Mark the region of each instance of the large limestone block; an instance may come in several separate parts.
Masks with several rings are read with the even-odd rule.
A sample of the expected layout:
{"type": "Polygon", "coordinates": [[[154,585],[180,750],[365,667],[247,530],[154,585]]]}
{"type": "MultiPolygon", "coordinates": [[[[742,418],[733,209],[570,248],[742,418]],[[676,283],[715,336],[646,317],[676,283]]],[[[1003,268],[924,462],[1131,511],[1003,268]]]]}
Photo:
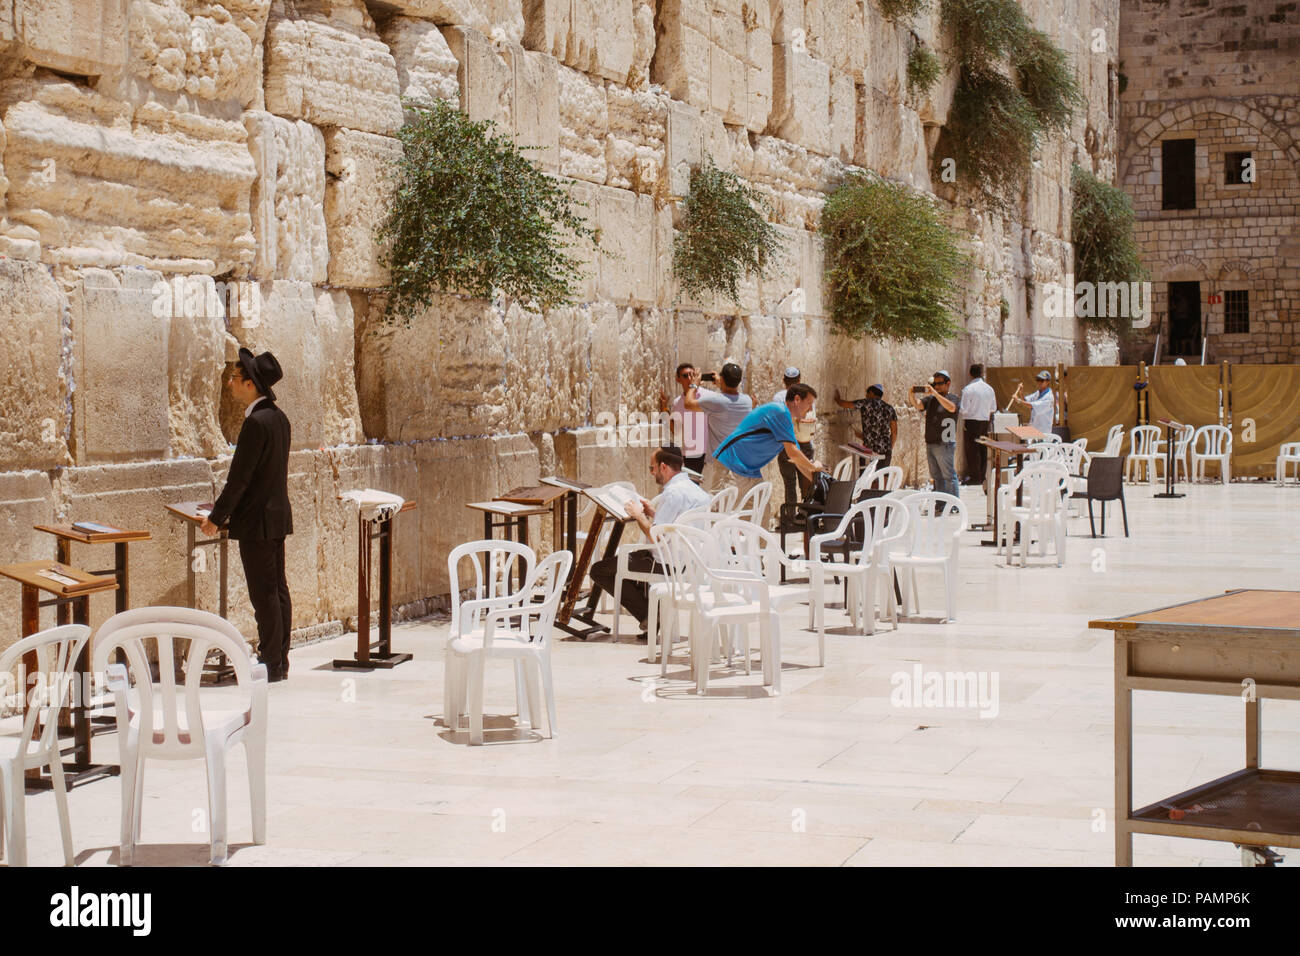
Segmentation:
{"type": "Polygon", "coordinates": [[[878,171],[882,176],[905,182],[917,189],[930,190],[929,166],[924,129],[915,111],[877,89],[858,87],[859,115],[855,136],[854,163],[878,171]]]}
{"type": "Polygon", "coordinates": [[[709,70],[710,86],[710,108],[721,116],[727,124],[745,124],[748,119],[746,96],[747,84],[746,67],[744,61],[715,43],[711,46],[709,70]]]}
{"type": "Polygon", "coordinates": [[[649,84],[649,70],[655,49],[655,36],[654,7],[652,3],[641,0],[634,5],[633,18],[634,44],[632,65],[627,78],[628,85],[635,89],[643,89],[649,84]]]}
{"type": "Polygon", "coordinates": [[[310,284],[283,280],[261,284],[261,320],[256,322],[232,321],[232,331],[239,344],[257,353],[269,350],[279,358],[285,377],[274,387],[278,403],[292,424],[292,448],[315,449],[327,445],[353,442],[360,437],[360,417],[353,376],[353,321],[351,300],[343,290],[317,292],[310,284]]]}
{"type": "Polygon", "coordinates": [[[170,433],[169,410],[163,396],[168,395],[169,339],[170,317],[160,303],[157,288],[161,274],[133,269],[118,274],[91,268],[71,283],[69,298],[74,353],[73,434],[75,459],[81,464],[166,457],[170,433]]]}
{"type": "Polygon", "coordinates": [[[565,65],[582,72],[626,84],[640,53],[642,71],[648,61],[643,44],[638,51],[638,41],[645,42],[637,31],[633,0],[528,0],[524,5],[525,28],[523,34],[523,45],[529,49],[550,55],[565,65]]]}
{"type": "Polygon", "coordinates": [[[513,72],[505,58],[484,35],[475,30],[461,27],[447,27],[442,30],[448,46],[458,63],[458,78],[461,108],[473,121],[490,120],[502,131],[512,130],[512,114],[513,72]]]}
{"type": "Polygon", "coordinates": [[[471,27],[495,41],[518,43],[525,34],[525,15],[521,0],[367,0],[367,5],[378,13],[397,12],[406,17],[415,18],[441,25],[454,25],[471,27]]]}
{"type": "Polygon", "coordinates": [[[292,279],[323,284],[326,278],[329,256],[324,211],[325,189],[325,145],[322,131],[302,120],[289,120],[260,110],[244,113],[244,123],[249,135],[249,147],[259,174],[251,192],[252,221],[258,247],[253,276],[260,279],[292,279]]]}
{"type": "MultiPolygon", "coordinates": [[[[214,472],[207,461],[197,458],[176,461],[75,467],[63,470],[56,479],[55,494],[66,504],[60,516],[65,521],[96,521],[124,528],[149,530],[152,539],[130,545],[130,606],[186,606],[186,569],[190,565],[184,523],[163,509],[166,504],[187,501],[212,501],[214,472]]],[[[202,560],[205,570],[197,574],[198,607],[217,612],[218,571],[215,548],[209,548],[202,560]]],[[[97,550],[86,548],[74,550],[73,557],[78,564],[102,567],[111,565],[111,549],[99,545],[97,550]]],[[[91,626],[96,626],[113,613],[114,603],[111,597],[91,597],[91,626]]],[[[232,581],[239,563],[235,544],[229,546],[232,581]]]]}
{"type": "MultiPolygon", "coordinates": [[[[319,586],[322,619],[348,620],[355,628],[358,600],[359,521],[354,506],[337,498],[348,490],[371,488],[386,491],[416,502],[416,510],[403,513],[393,521],[393,604],[398,605],[412,602],[430,594],[422,586],[422,564],[424,559],[436,561],[439,556],[427,549],[420,536],[421,514],[430,504],[420,499],[422,478],[417,467],[415,447],[389,444],[326,449],[315,457],[319,489],[319,511],[314,517],[319,530],[319,586]]],[[[370,594],[376,627],[378,586],[370,594]]]]}
{"type": "MultiPolygon", "coordinates": [[[[170,454],[174,457],[194,457],[211,458],[227,452],[227,442],[221,430],[219,415],[222,401],[226,346],[226,317],[213,309],[176,307],[181,298],[174,294],[177,277],[169,283],[173,289],[168,338],[168,406],[170,454]]],[[[245,304],[261,304],[253,297],[261,294],[254,283],[241,283],[235,291],[234,302],[239,305],[239,293],[243,292],[245,304]]],[[[182,279],[186,286],[195,282],[211,287],[214,281],[208,276],[195,276],[182,279]]],[[[201,300],[209,301],[206,287],[201,300]]],[[[213,288],[212,297],[221,302],[213,288]]],[[[227,290],[227,308],[230,294],[227,290]]]]}
{"type": "Polygon", "coordinates": [[[9,182],[7,202],[9,220],[35,230],[48,261],[75,266],[138,265],[170,272],[241,273],[250,267],[255,252],[248,205],[255,171],[242,123],[171,111],[153,102],[134,107],[70,83],[49,78],[10,81],[0,86],[7,146],[3,157],[9,182]]]}
{"type": "Polygon", "coordinates": [[[609,121],[606,91],[602,83],[572,69],[560,67],[558,73],[560,128],[560,174],[565,177],[600,184],[606,183],[607,173],[605,142],[609,127],[609,121]]]}
{"type": "Polygon", "coordinates": [[[559,92],[558,65],[553,58],[545,54],[529,51],[518,45],[512,44],[505,47],[505,59],[512,75],[512,127],[516,142],[525,149],[525,154],[532,163],[547,172],[554,173],[558,169],[560,154],[559,92]]]}
{"type": "Polygon", "coordinates": [[[393,441],[489,434],[503,426],[507,415],[505,377],[507,336],[504,315],[485,300],[446,295],[436,297],[432,305],[407,326],[384,322],[382,300],[377,297],[356,333],[357,391],[366,436],[393,441]]]}
{"type": "Polygon", "coordinates": [[[768,269],[759,282],[759,308],[763,314],[785,316],[800,315],[804,312],[806,296],[801,287],[804,249],[804,235],[802,230],[776,225],[776,229],[782,242],[782,249],[769,263],[768,269]]]}
{"type": "MultiPolygon", "coordinates": [[[[664,389],[673,368],[665,358],[671,354],[675,325],[672,312],[656,308],[635,308],[624,310],[620,318],[621,376],[620,402],[630,411],[637,411],[653,421],[658,408],[658,397],[660,390],[664,389]]],[[[654,437],[647,434],[647,441],[654,437]]]]}
{"type": "Polygon", "coordinates": [[[13,0],[0,8],[0,38],[13,44],[9,56],[65,73],[87,76],[98,76],[121,68],[126,60],[127,6],[126,0],[13,0]]]}
{"type": "Polygon", "coordinates": [[[556,453],[564,474],[595,486],[617,480],[633,482],[644,497],[651,498],[659,493],[648,473],[652,448],[650,444],[630,445],[616,440],[611,442],[611,429],[594,427],[571,430],[555,436],[556,453]]]}
{"type": "Polygon", "coordinates": [[[827,154],[830,148],[830,68],[827,64],[814,58],[793,44],[777,44],[773,51],[773,102],[771,123],[780,136],[820,153],[827,154]]]}
{"type": "Polygon", "coordinates": [[[668,264],[663,259],[671,260],[670,211],[657,209],[651,197],[603,186],[599,191],[597,200],[600,247],[597,295],[601,298],[617,302],[650,305],[658,303],[668,264]]]}
{"type": "MultiPolygon", "coordinates": [[[[213,101],[225,101],[244,107],[261,105],[262,39],[271,0],[257,0],[232,4],[237,11],[202,6],[191,12],[193,5],[177,0],[134,0],[130,5],[127,64],[124,77],[146,82],[156,90],[213,101]],[[243,15],[231,17],[233,11],[243,15]]],[[[101,86],[101,92],[110,92],[109,88],[101,86]]]]}
{"type": "Polygon", "coordinates": [[[766,128],[771,114],[773,91],[773,47],[771,34],[767,30],[753,29],[747,33],[747,52],[745,60],[745,89],[746,103],[744,113],[744,125],[753,132],[763,132],[766,128]]]}
{"type": "Polygon", "coordinates": [[[708,4],[700,0],[664,0],[659,9],[657,45],[651,68],[651,81],[663,85],[674,99],[702,109],[709,109],[712,101],[712,82],[711,77],[713,44],[710,38],[711,22],[708,4]]]}
{"type": "Polygon", "coordinates": [[[701,163],[703,153],[702,128],[699,111],[675,100],[669,100],[665,142],[665,163],[669,179],[668,188],[671,195],[681,197],[689,193],[691,168],[701,163]]]}
{"type": "Polygon", "coordinates": [[[395,179],[396,164],[403,151],[398,139],[350,129],[329,129],[325,135],[325,167],[327,175],[325,194],[325,218],[329,249],[328,280],[331,285],[353,288],[373,288],[388,285],[388,270],[381,265],[382,249],[375,239],[376,230],[387,215],[395,179]]]}
{"type": "Polygon", "coordinates": [[[620,319],[622,311],[616,305],[606,302],[598,302],[591,305],[591,367],[600,371],[591,381],[591,411],[594,422],[600,414],[616,414],[621,396],[622,367],[621,362],[621,340],[620,319]]]}
{"type": "MultiPolygon", "coordinates": [[[[292,608],[291,627],[300,629],[326,620],[320,584],[319,552],[322,533],[319,522],[321,510],[319,479],[316,464],[317,452],[298,451],[290,453],[288,465],[288,494],[292,511],[294,532],[285,538],[285,563],[292,608]]],[[[228,618],[256,648],[258,634],[236,542],[230,542],[228,599],[228,618]]],[[[218,461],[212,468],[214,482],[219,494],[224,485],[232,458],[228,457],[218,461]]],[[[214,553],[209,549],[206,576],[216,582],[214,553]]],[[[201,605],[215,610],[215,603],[201,605]]]]}
{"type": "Polygon", "coordinates": [[[68,383],[62,363],[64,296],[42,264],[0,258],[0,469],[11,470],[30,467],[49,468],[69,460],[65,432],[68,383]]]}
{"type": "Polygon", "coordinates": [[[514,302],[507,311],[506,321],[509,344],[506,373],[508,414],[507,428],[526,433],[548,432],[578,425],[588,419],[590,403],[589,343],[591,332],[591,308],[583,306],[564,306],[542,313],[531,311],[514,302]]]}
{"type": "Polygon", "coordinates": [[[830,107],[830,154],[844,162],[851,162],[854,150],[857,113],[857,97],[853,77],[847,73],[833,72],[831,82],[830,107]]]}
{"type": "MultiPolygon", "coordinates": [[[[37,524],[51,524],[55,517],[55,512],[50,477],[42,471],[23,471],[0,472],[0,564],[9,564],[54,556],[54,538],[33,528],[37,524]]],[[[0,589],[0,619],[12,623],[0,633],[0,650],[6,648],[18,638],[21,607],[20,588],[6,580],[7,587],[0,589]]],[[[42,610],[42,626],[54,626],[54,609],[42,610]]]]}
{"type": "Polygon", "coordinates": [[[433,22],[398,15],[380,26],[380,37],[388,47],[396,62],[401,95],[409,100],[430,102],[441,99],[459,107],[460,101],[459,64],[441,31],[433,22]]]}
{"type": "Polygon", "coordinates": [[[403,123],[396,62],[384,43],[362,27],[356,32],[316,20],[278,18],[273,10],[265,37],[265,101],[267,110],[291,118],[302,119],[318,126],[337,126],[381,134],[395,132],[403,123]]]}

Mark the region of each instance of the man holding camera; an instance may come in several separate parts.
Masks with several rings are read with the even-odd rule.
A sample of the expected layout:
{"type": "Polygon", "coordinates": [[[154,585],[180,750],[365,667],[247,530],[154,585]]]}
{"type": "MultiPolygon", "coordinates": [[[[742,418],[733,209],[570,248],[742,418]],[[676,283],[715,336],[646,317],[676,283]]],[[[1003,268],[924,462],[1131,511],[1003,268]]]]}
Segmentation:
{"type": "Polygon", "coordinates": [[[701,383],[718,383],[718,392],[707,388],[690,387],[683,390],[683,405],[687,412],[707,412],[708,438],[708,457],[706,467],[711,463],[716,449],[734,430],[741,420],[753,410],[753,399],[748,395],[740,392],[739,387],[743,377],[742,369],[734,363],[726,363],[716,373],[710,372],[700,376],[698,372],[692,371],[696,377],[691,386],[697,386],[701,383]]]}
{"type": "Polygon", "coordinates": [[[931,384],[913,387],[910,399],[913,406],[925,415],[925,437],[929,470],[936,491],[960,497],[956,474],[955,456],[958,427],[958,405],[960,393],[950,393],[951,378],[947,370],[939,370],[933,375],[931,384]]]}

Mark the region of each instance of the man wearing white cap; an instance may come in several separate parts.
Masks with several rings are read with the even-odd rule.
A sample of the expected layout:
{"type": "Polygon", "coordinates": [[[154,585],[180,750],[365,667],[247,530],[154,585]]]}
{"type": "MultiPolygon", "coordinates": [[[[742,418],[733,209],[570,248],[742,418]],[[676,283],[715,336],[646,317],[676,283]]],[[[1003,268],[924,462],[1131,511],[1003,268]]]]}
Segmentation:
{"type": "Polygon", "coordinates": [[[1042,370],[1036,375],[1039,390],[1024,398],[1016,397],[1016,401],[1031,408],[1029,425],[1048,435],[1052,433],[1055,412],[1054,395],[1050,387],[1051,375],[1048,371],[1042,370]]]}
{"type": "MultiPolygon", "coordinates": [[[[802,499],[807,499],[811,489],[811,481],[801,475],[782,447],[778,457],[778,466],[783,482],[786,503],[796,503],[796,483],[802,499]]],[[[803,417],[793,422],[798,447],[809,460],[814,460],[812,437],[816,421],[815,402],[803,417]]],[[[784,387],[775,393],[772,401],[777,404],[785,405],[788,388],[801,382],[801,372],[796,366],[786,367],[783,376],[784,387]]]]}

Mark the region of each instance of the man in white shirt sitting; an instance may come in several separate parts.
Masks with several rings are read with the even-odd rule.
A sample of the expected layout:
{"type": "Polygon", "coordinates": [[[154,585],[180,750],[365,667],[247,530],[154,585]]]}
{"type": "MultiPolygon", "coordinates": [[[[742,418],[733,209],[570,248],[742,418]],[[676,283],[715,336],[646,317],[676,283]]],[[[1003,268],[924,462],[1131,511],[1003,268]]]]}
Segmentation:
{"type": "Polygon", "coordinates": [[[964,465],[966,474],[963,483],[969,485],[983,484],[987,465],[987,448],[976,439],[988,436],[992,416],[996,409],[996,399],[993,388],[983,379],[984,365],[977,363],[969,367],[970,381],[961,393],[960,416],[963,427],[964,465]]]}
{"type": "Polygon", "coordinates": [[[1050,386],[1051,374],[1045,369],[1037,374],[1036,378],[1039,389],[1025,398],[1018,397],[1014,400],[1030,408],[1030,418],[1029,425],[1049,436],[1052,432],[1055,409],[1054,396],[1050,386]]]}
{"type": "MultiPolygon", "coordinates": [[[[636,498],[627,505],[627,510],[647,539],[651,539],[653,525],[671,524],[687,511],[707,506],[711,496],[681,471],[684,463],[680,449],[673,447],[661,447],[653,451],[650,472],[653,479],[663,490],[656,508],[644,499],[636,498]]],[[[621,594],[621,605],[638,620],[640,632],[637,640],[645,642],[649,599],[649,586],[646,582],[625,580],[621,594]]],[[[594,585],[613,595],[618,562],[616,556],[597,561],[591,566],[590,575],[594,585]]],[[[650,550],[638,550],[628,555],[628,570],[642,573],[660,570],[650,550]]]]}

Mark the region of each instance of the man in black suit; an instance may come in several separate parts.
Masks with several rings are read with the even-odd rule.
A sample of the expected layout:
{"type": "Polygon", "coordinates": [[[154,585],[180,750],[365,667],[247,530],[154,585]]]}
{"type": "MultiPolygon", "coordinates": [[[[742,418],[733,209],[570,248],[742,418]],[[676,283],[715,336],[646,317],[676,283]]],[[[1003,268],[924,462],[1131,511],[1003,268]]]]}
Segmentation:
{"type": "Polygon", "coordinates": [[[259,635],[258,654],[271,682],[287,679],[291,618],[291,600],[285,572],[285,537],[292,532],[292,516],[287,487],[291,426],[283,411],[276,406],[272,386],[282,378],[281,366],[269,351],[256,356],[246,348],[239,349],[239,363],[229,376],[228,387],[234,399],[245,406],[244,418],[224,488],[201,530],[212,537],[228,521],[230,538],[237,540],[259,635]]]}

